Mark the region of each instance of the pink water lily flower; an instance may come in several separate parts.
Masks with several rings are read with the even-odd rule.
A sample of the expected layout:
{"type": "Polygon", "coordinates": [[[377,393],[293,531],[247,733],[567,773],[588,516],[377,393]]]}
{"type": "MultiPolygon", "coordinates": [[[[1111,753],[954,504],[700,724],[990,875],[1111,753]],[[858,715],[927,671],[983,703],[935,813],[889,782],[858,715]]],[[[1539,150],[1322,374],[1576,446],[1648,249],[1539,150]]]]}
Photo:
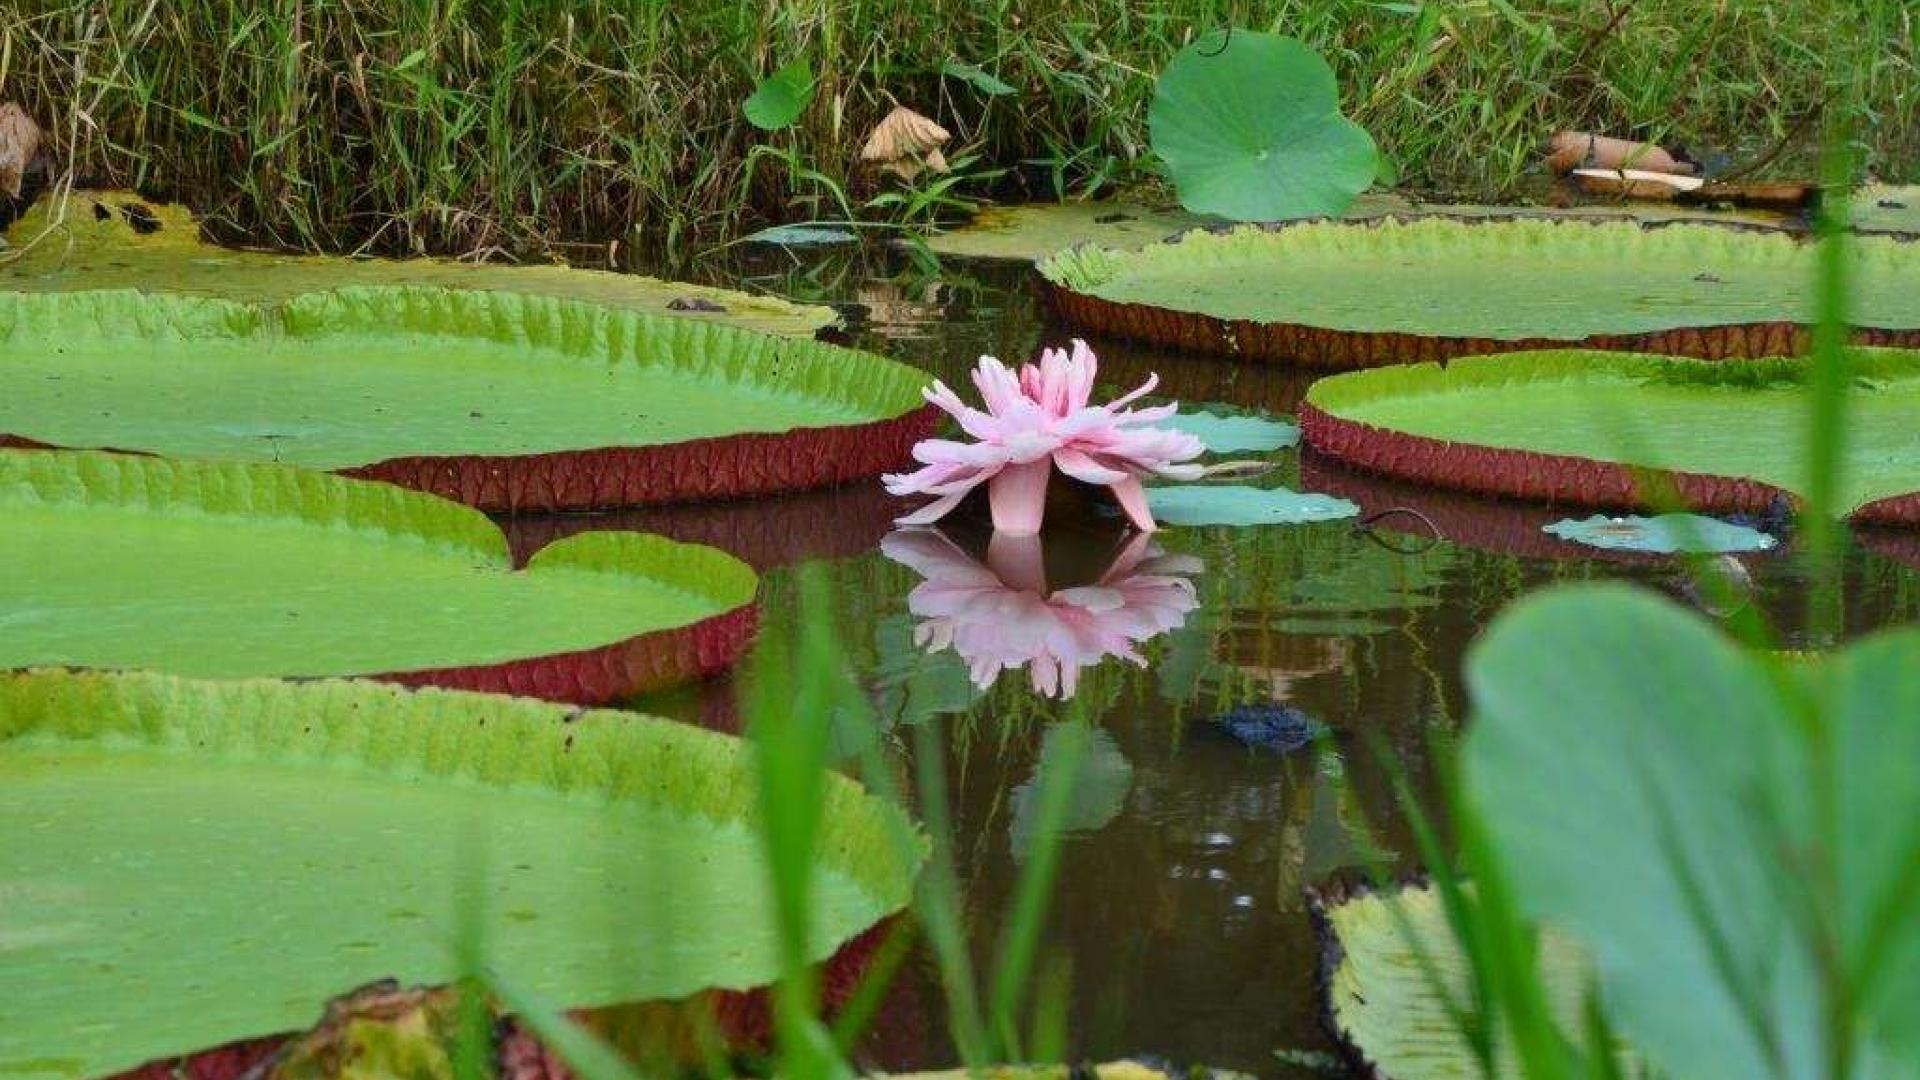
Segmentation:
{"type": "Polygon", "coordinates": [[[1134,409],[1122,408],[1157,387],[1157,374],[1130,393],[1106,405],[1090,405],[1098,359],[1083,341],[1073,340],[1072,350],[1046,349],[1038,365],[1026,364],[1017,373],[993,357],[983,356],[972,376],[986,409],[974,409],[938,380],[925,394],[926,399],[954,417],[973,443],[927,438],[914,447],[913,456],[925,466],[911,473],[885,476],[886,490],[895,495],[932,495],[936,500],[899,520],[902,525],[928,524],[946,515],[976,486],[987,482],[995,530],[1020,535],[1037,533],[1043,520],[1047,488],[1053,467],[1076,480],[1109,487],[1132,524],[1148,532],[1155,528],[1141,480],[1153,476],[1192,480],[1203,475],[1203,466],[1188,463],[1206,450],[1201,440],[1185,432],[1152,426],[1174,414],[1175,404],[1134,409]]]}
{"type": "Polygon", "coordinates": [[[937,530],[912,528],[891,533],[881,542],[884,555],[915,570],[925,579],[908,594],[909,611],[920,619],[914,630],[914,643],[934,653],[950,648],[967,664],[972,681],[984,690],[1004,671],[1026,668],[1033,690],[1047,696],[1072,697],[1082,671],[1111,656],[1145,667],[1139,644],[1182,625],[1199,600],[1190,577],[1203,569],[1197,557],[1162,552],[1145,533],[1134,533],[1094,583],[1055,590],[1048,584],[1041,539],[1035,535],[994,534],[983,565],[937,530]]]}

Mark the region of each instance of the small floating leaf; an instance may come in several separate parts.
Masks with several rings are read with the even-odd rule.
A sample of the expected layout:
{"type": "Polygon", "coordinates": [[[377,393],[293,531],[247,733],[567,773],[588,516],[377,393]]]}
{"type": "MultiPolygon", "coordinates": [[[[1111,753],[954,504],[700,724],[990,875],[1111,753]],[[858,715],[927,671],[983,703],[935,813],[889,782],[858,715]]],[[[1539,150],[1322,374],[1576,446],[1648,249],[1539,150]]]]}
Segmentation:
{"type": "Polygon", "coordinates": [[[1299,427],[1291,423],[1259,415],[1223,415],[1208,411],[1183,412],[1158,425],[1188,433],[1200,439],[1211,453],[1244,452],[1267,452],[1297,445],[1300,435],[1299,427]]]}
{"type": "Polygon", "coordinates": [[[853,242],[858,239],[853,232],[840,228],[800,223],[774,226],[753,233],[743,238],[743,242],[772,244],[782,246],[798,246],[827,245],[853,242]]]}
{"type": "Polygon", "coordinates": [[[1319,494],[1297,492],[1284,488],[1258,488],[1247,486],[1181,485],[1148,489],[1148,501],[1155,518],[1164,523],[1174,525],[1272,525],[1323,522],[1356,516],[1360,508],[1346,500],[1319,494]]]}
{"type": "Polygon", "coordinates": [[[1068,808],[1060,830],[1067,835],[1093,833],[1103,828],[1121,814],[1132,786],[1133,768],[1109,732],[1097,729],[1087,732],[1080,754],[1074,755],[1065,741],[1075,734],[1068,724],[1052,726],[1044,736],[1032,778],[1016,787],[1011,794],[1010,848],[1016,860],[1024,860],[1033,843],[1042,790],[1049,783],[1069,783],[1068,808]],[[1077,768],[1066,767],[1077,760],[1077,768]]]}
{"type": "Polygon", "coordinates": [[[1775,547],[1778,540],[1764,532],[1704,515],[1672,513],[1652,517],[1595,515],[1582,520],[1566,519],[1542,527],[1544,531],[1568,541],[1605,549],[1671,554],[1679,551],[1718,553],[1767,551],[1775,547]]]}
{"type": "Polygon", "coordinates": [[[1192,211],[1248,221],[1340,214],[1378,174],[1376,145],[1365,130],[1340,114],[1335,74],[1318,53],[1294,38],[1230,28],[1205,35],[1179,52],[1159,78],[1149,114],[1151,147],[1166,163],[1182,204],[1192,211]]]}
{"type": "Polygon", "coordinates": [[[766,131],[779,130],[791,125],[812,101],[816,84],[808,61],[802,56],[786,64],[761,83],[743,105],[743,112],[749,122],[766,131]]]}

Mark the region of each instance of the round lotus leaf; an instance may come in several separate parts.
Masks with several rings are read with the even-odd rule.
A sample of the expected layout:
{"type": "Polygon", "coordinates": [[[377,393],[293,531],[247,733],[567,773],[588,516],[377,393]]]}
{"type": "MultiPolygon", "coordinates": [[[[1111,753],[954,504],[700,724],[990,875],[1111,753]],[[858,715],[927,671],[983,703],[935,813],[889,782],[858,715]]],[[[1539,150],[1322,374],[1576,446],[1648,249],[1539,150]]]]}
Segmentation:
{"type": "Polygon", "coordinates": [[[525,661],[550,660],[540,679],[514,689],[575,700],[601,700],[690,674],[651,654],[712,630],[737,650],[742,632],[722,633],[725,619],[753,604],[758,582],[749,567],[720,551],[639,533],[585,532],[549,545],[515,571],[499,529],[482,513],[406,489],[275,466],[178,462],[127,455],[44,451],[0,451],[0,563],[20,570],[0,576],[0,670],[32,667],[141,668],[199,677],[397,675],[445,673],[448,682],[525,661]],[[628,660],[603,684],[593,657],[628,660]]]}
{"type": "MultiPolygon", "coordinates": [[[[782,970],[776,911],[758,828],[752,751],[738,739],[634,713],[582,711],[500,695],[404,690],[370,682],[190,681],[155,675],[49,672],[0,677],[0,886],[5,899],[0,984],[6,987],[0,1074],[83,1080],[239,1040],[310,1028],[330,999],[381,978],[407,985],[447,984],[459,973],[455,947],[472,909],[487,967],[519,992],[566,1008],[680,998],[705,988],[754,988],[782,970]]],[[[906,903],[922,854],[896,811],[849,780],[829,775],[812,880],[810,958],[818,960],[906,903]]]]}
{"type": "Polygon", "coordinates": [[[1165,524],[1180,526],[1225,525],[1238,526],[1303,524],[1330,521],[1356,516],[1360,509],[1349,501],[1325,495],[1297,492],[1284,488],[1259,488],[1242,485],[1175,485],[1148,489],[1148,502],[1155,519],[1165,524]]]}
{"type": "Polygon", "coordinates": [[[1152,149],[1166,164],[1182,204],[1190,210],[1247,222],[1340,214],[1378,173],[1378,155],[1369,133],[1339,113],[1337,85],[1332,70],[1318,54],[1295,38],[1231,28],[1206,34],[1176,54],[1158,80],[1148,116],[1152,149]]]}
{"type": "Polygon", "coordinates": [[[759,84],[755,91],[743,104],[743,112],[750,123],[764,131],[775,131],[790,126],[812,101],[816,84],[809,64],[805,56],[789,62],[759,84]]]}
{"type": "MultiPolygon", "coordinates": [[[[1481,492],[1598,505],[1644,505],[1643,469],[1680,472],[1680,500],[1699,511],[1719,513],[1763,511],[1784,492],[1804,491],[1807,448],[1805,365],[1797,361],[1718,363],[1643,355],[1545,350],[1352,372],[1320,380],[1310,387],[1303,410],[1305,440],[1315,451],[1372,470],[1425,483],[1469,486],[1481,492]]],[[[1840,506],[1867,521],[1920,523],[1920,500],[1904,497],[1920,491],[1920,443],[1912,417],[1920,414],[1920,351],[1861,349],[1852,354],[1853,375],[1840,506]]]]}
{"type": "Polygon", "coordinates": [[[1767,551],[1777,546],[1777,540],[1766,532],[1699,514],[1671,513],[1652,517],[1595,515],[1582,520],[1566,519],[1543,526],[1543,531],[1567,541],[1604,549],[1670,554],[1684,551],[1696,553],[1741,553],[1767,551]]]}

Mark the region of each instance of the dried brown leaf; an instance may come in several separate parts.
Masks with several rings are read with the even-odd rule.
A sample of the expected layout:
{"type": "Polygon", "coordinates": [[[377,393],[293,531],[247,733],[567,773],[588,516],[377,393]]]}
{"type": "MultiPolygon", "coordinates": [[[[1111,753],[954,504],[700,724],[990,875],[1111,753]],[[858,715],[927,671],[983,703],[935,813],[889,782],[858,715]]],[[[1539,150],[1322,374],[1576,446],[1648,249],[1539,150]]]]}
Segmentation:
{"type": "Polygon", "coordinates": [[[38,153],[42,138],[41,128],[16,103],[0,103],[0,192],[12,198],[18,198],[22,190],[23,179],[28,165],[38,153]]]}
{"type": "Polygon", "coordinates": [[[949,167],[940,149],[952,137],[948,131],[932,120],[904,106],[897,106],[874,127],[861,151],[860,160],[910,181],[924,169],[940,172],[947,172],[949,167]]]}

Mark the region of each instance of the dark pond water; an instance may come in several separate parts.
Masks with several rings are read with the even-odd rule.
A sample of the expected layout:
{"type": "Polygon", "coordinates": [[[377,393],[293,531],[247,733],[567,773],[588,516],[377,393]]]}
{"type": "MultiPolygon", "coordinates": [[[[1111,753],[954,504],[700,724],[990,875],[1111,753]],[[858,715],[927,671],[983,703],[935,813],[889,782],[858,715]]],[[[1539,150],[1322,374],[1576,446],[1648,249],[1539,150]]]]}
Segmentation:
{"type": "MultiPolygon", "coordinates": [[[[1590,578],[1627,578],[1685,597],[1676,568],[1664,562],[1589,558],[1539,532],[1560,515],[1542,507],[1463,498],[1368,478],[1283,451],[1272,481],[1349,497],[1369,512],[1411,507],[1441,534],[1405,513],[1358,532],[1351,523],[1258,529],[1173,529],[1132,547],[1117,520],[1060,502],[1039,545],[991,544],[980,507],[945,532],[887,539],[896,505],[876,485],[724,507],[682,507],[602,518],[512,522],[523,550],[577,527],[633,526],[718,544],[754,561],[767,574],[769,618],[789,604],[795,563],[825,561],[844,637],[903,764],[923,726],[934,725],[954,796],[955,854],[977,964],[988,971],[1032,828],[1032,790],[1060,725],[1078,710],[1096,727],[1075,790],[1041,966],[1068,987],[1069,1055],[1082,1061],[1143,1054],[1276,1076],[1308,1075],[1275,1053],[1332,1050],[1316,988],[1318,956],[1305,890],[1359,864],[1357,829],[1372,822],[1394,871],[1417,870],[1379,753],[1398,756],[1426,798],[1433,792],[1432,741],[1459,733],[1469,710],[1459,672],[1472,639],[1506,604],[1529,590],[1590,578]],[[1005,670],[982,692],[954,652],[917,648],[914,629],[929,618],[908,596],[929,575],[938,582],[1000,580],[1012,597],[985,619],[945,626],[978,656],[1021,656],[1020,586],[1043,578],[1053,591],[1102,581],[1163,631],[1139,643],[1140,665],[1111,657],[1081,672],[1071,705],[1036,692],[1027,668],[1005,670]],[[1330,728],[1331,741],[1288,752],[1246,744],[1215,720],[1228,712],[1277,718],[1285,705],[1330,728]],[[1165,578],[1189,578],[1193,601],[1165,578]]],[[[930,265],[895,252],[795,257],[774,254],[705,271],[735,285],[849,306],[852,343],[925,368],[959,387],[980,353],[1019,360],[1070,335],[1045,321],[1024,268],[993,264],[930,265]]],[[[1153,370],[1168,397],[1290,414],[1307,380],[1282,368],[1152,352],[1096,339],[1105,387],[1131,388],[1153,370]]],[[[1920,602],[1920,543],[1866,537],[1847,557],[1847,633],[1911,618],[1920,602]]],[[[896,1069],[953,1063],[933,964],[916,957],[883,1013],[870,1063],[896,1069]]],[[[1806,590],[1788,557],[1749,557],[1756,602],[1796,646],[1806,590]]],[[[719,727],[738,727],[731,686],[723,680],[645,707],[719,727]]]]}

